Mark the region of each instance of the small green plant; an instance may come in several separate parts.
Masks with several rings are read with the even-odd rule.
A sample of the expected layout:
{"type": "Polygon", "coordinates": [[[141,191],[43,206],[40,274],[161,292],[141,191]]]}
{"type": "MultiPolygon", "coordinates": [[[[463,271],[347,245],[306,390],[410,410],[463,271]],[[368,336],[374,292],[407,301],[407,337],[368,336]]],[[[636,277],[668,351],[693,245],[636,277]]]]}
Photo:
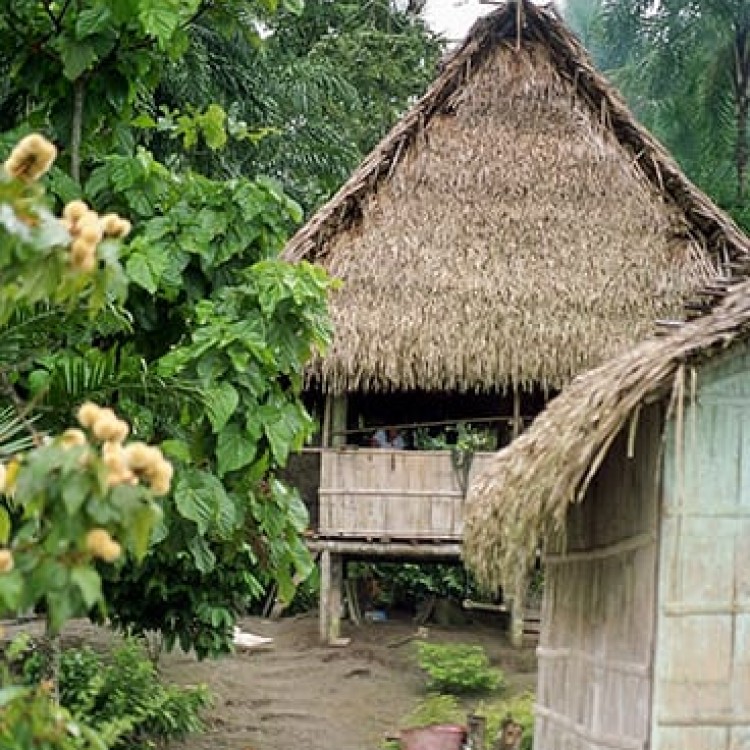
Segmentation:
{"type": "Polygon", "coordinates": [[[465,713],[462,709],[457,698],[453,695],[437,693],[429,695],[414,708],[402,721],[402,725],[408,727],[414,727],[429,726],[435,724],[462,723],[465,719],[465,713]]]}
{"type": "Polygon", "coordinates": [[[533,709],[536,695],[532,692],[528,691],[517,696],[488,703],[479,703],[474,712],[487,718],[486,731],[486,744],[490,748],[501,730],[502,724],[508,717],[521,726],[523,732],[520,750],[532,750],[533,744],[534,718],[533,709]]]}
{"type": "MultiPolygon", "coordinates": [[[[202,730],[199,712],[211,702],[206,687],[188,688],[166,685],[160,682],[153,664],[147,657],[140,644],[134,640],[127,640],[112,656],[110,661],[88,648],[66,650],[60,655],[59,684],[60,703],[75,721],[92,729],[111,750],[148,750],[168,740],[179,738],[202,730]]],[[[13,664],[16,670],[23,656],[24,662],[19,671],[30,687],[44,679],[45,663],[33,641],[26,641],[24,653],[20,653],[18,644],[12,647],[13,664]]]]}
{"type": "Polygon", "coordinates": [[[14,685],[0,689],[0,750],[19,750],[19,748],[32,748],[36,750],[108,750],[107,744],[94,730],[75,720],[66,709],[56,704],[49,693],[49,688],[46,684],[30,687],[14,685]]]}
{"type": "Polygon", "coordinates": [[[418,664],[428,675],[428,689],[457,695],[482,693],[495,691],[504,685],[504,677],[501,671],[490,667],[489,660],[482,646],[466,644],[434,644],[422,642],[418,644],[418,664]]]}

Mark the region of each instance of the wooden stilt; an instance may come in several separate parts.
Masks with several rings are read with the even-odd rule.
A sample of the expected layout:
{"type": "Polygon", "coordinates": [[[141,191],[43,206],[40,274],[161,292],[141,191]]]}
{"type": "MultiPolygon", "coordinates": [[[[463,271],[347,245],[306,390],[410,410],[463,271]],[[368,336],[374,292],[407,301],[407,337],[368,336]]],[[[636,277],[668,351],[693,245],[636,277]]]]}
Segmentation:
{"type": "Polygon", "coordinates": [[[521,400],[520,393],[517,387],[514,387],[513,392],[513,411],[512,434],[513,441],[522,433],[523,425],[521,417],[521,400]]]}
{"type": "Polygon", "coordinates": [[[329,645],[340,645],[344,643],[340,637],[343,577],[343,560],[341,555],[324,549],[321,556],[320,622],[320,635],[323,642],[329,645]]]}
{"type": "Polygon", "coordinates": [[[524,611],[523,602],[515,598],[511,603],[510,614],[510,632],[509,632],[511,643],[515,648],[521,648],[523,644],[524,618],[524,611]]]}

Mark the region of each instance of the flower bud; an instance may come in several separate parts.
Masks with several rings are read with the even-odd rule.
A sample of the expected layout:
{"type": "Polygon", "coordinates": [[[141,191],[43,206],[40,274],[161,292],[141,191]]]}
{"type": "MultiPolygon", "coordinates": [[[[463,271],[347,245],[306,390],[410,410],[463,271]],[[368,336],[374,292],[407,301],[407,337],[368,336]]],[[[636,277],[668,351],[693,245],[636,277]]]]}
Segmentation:
{"type": "Polygon", "coordinates": [[[122,551],[120,545],[115,541],[105,529],[99,528],[95,528],[88,532],[86,538],[86,548],[93,556],[106,562],[112,562],[119,558],[122,551]]]}
{"type": "Polygon", "coordinates": [[[0,573],[5,573],[9,572],[13,569],[14,565],[14,561],[12,552],[8,549],[0,549],[0,573]]]}

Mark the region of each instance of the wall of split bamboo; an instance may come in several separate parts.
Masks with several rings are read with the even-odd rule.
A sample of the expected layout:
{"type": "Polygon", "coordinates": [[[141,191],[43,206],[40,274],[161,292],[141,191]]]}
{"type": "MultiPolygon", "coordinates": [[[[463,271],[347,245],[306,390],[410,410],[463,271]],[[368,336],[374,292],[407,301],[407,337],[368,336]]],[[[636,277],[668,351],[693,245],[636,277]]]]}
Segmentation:
{"type": "Polygon", "coordinates": [[[492,453],[478,453],[474,455],[469,474],[466,479],[455,465],[450,451],[413,451],[361,448],[354,450],[324,450],[321,457],[320,510],[318,530],[321,536],[353,538],[425,539],[460,540],[463,532],[463,513],[466,486],[476,472],[484,469],[492,453]]]}
{"type": "Polygon", "coordinates": [[[635,435],[624,434],[615,442],[582,504],[570,506],[566,548],[551,549],[546,557],[546,574],[539,659],[538,707],[534,745],[545,750],[642,750],[647,747],[651,715],[651,682],[654,630],[658,516],[658,487],[655,480],[660,452],[661,415],[656,405],[642,411],[635,435]]]}
{"type": "Polygon", "coordinates": [[[684,378],[685,408],[675,413],[666,448],[660,569],[652,750],[743,750],[750,747],[750,431],[750,353],[746,343],[684,378]]]}

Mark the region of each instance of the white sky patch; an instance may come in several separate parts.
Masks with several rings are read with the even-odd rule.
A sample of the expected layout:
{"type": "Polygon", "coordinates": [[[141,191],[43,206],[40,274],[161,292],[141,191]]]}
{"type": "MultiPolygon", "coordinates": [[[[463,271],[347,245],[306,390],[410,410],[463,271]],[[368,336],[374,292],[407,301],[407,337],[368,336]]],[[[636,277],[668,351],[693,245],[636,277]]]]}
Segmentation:
{"type": "MultiPolygon", "coordinates": [[[[423,14],[426,21],[433,30],[444,35],[450,41],[458,41],[462,40],[476,19],[493,11],[501,3],[484,3],[477,0],[428,0],[423,14]]],[[[546,4],[538,0],[534,0],[539,4],[546,4]]],[[[558,0],[558,7],[564,4],[558,0]]]]}

